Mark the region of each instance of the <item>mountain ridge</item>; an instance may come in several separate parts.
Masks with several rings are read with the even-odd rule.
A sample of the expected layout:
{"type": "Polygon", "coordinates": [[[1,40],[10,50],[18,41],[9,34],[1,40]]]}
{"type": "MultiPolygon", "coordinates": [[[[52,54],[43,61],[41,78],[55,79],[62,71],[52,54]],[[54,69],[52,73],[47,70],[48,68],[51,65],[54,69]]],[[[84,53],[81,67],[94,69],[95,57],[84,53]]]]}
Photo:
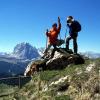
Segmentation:
{"type": "MultiPolygon", "coordinates": [[[[0,57],[13,57],[17,59],[31,59],[29,60],[37,58],[43,55],[43,51],[46,49],[44,47],[36,48],[37,47],[30,45],[32,44],[25,42],[21,42],[23,43],[18,43],[14,48],[14,49],[11,53],[1,52],[0,53],[0,57]]],[[[78,52],[81,54],[87,56],[85,57],[94,58],[100,58],[100,53],[92,51],[87,51],[85,52],[78,52]]]]}

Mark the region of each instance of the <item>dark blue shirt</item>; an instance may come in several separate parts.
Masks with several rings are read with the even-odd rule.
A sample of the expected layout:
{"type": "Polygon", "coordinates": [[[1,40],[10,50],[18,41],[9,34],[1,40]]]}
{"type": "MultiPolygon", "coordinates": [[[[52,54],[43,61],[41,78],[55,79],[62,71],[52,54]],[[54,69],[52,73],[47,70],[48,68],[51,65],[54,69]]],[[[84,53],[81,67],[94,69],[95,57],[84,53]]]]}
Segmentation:
{"type": "Polygon", "coordinates": [[[78,26],[79,22],[75,20],[70,24],[67,24],[67,25],[69,28],[69,32],[70,36],[77,36],[78,32],[77,33],[77,29],[79,25],[78,26]]]}

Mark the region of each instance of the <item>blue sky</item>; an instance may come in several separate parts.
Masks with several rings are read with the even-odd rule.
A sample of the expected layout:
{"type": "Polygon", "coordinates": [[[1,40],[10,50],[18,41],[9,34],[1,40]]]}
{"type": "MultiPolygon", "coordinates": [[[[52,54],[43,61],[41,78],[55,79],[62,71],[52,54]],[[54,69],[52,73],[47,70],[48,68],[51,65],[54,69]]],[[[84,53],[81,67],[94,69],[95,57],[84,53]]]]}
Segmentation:
{"type": "MultiPolygon", "coordinates": [[[[56,22],[57,22],[57,17],[60,16],[61,18],[62,27],[61,32],[61,37],[63,38],[65,37],[66,27],[66,17],[70,15],[71,15],[82,24],[82,30],[79,34],[78,41],[79,48],[79,52],[82,51],[89,51],[100,52],[100,45],[99,47],[100,39],[100,29],[99,31],[100,25],[100,0],[0,0],[0,52],[12,52],[15,45],[22,42],[27,42],[34,46],[39,47],[45,47],[46,37],[44,33],[47,28],[50,29],[53,23],[56,22]]],[[[72,40],[71,42],[71,49],[72,47],[72,40]]]]}

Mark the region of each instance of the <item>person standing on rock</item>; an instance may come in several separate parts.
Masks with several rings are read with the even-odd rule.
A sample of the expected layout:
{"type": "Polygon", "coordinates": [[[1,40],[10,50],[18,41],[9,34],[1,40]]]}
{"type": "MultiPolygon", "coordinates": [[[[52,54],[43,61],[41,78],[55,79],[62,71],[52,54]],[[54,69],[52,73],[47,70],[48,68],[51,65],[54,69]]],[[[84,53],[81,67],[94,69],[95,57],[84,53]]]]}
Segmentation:
{"type": "Polygon", "coordinates": [[[73,40],[73,44],[74,54],[77,54],[78,49],[77,40],[78,32],[82,31],[81,30],[81,26],[79,22],[75,20],[74,19],[72,16],[68,16],[67,19],[67,25],[69,29],[69,35],[66,40],[66,50],[69,51],[69,42],[72,38],[73,40]]]}
{"type": "Polygon", "coordinates": [[[49,32],[47,28],[46,35],[48,39],[48,44],[46,50],[45,49],[44,54],[42,58],[44,58],[47,54],[48,51],[51,47],[52,45],[54,47],[53,52],[52,50],[51,57],[49,58],[53,58],[55,51],[61,52],[60,51],[57,47],[58,40],[58,36],[60,32],[61,28],[60,18],[58,16],[58,25],[57,27],[57,23],[55,23],[53,24],[51,29],[50,30],[49,32]]]}

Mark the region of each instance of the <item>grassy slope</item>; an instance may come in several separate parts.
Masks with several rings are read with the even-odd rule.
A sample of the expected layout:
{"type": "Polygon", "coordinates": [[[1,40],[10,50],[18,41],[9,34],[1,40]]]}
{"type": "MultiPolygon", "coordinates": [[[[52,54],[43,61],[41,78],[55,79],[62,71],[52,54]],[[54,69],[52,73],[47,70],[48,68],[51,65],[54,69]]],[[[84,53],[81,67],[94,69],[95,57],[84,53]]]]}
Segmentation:
{"type": "MultiPolygon", "coordinates": [[[[81,65],[70,65],[64,69],[59,71],[59,70],[48,71],[40,72],[32,77],[32,80],[24,86],[20,90],[16,89],[16,92],[13,94],[12,94],[9,96],[10,98],[9,100],[13,100],[13,97],[16,100],[99,100],[99,96],[100,97],[98,94],[99,88],[99,77],[100,59],[95,59],[97,60],[86,60],[86,63],[81,65]],[[70,77],[69,87],[65,90],[63,91],[59,91],[59,92],[54,88],[56,87],[49,87],[48,85],[52,82],[57,80],[62,77],[66,76],[69,75],[70,77]],[[94,65],[91,71],[87,73],[86,71],[87,65],[88,67],[90,63],[95,63],[95,67],[94,65]],[[42,91],[45,86],[47,89],[46,91],[42,91]]],[[[8,100],[8,99],[5,98],[8,98],[7,96],[4,96],[5,100],[8,100]]]]}

